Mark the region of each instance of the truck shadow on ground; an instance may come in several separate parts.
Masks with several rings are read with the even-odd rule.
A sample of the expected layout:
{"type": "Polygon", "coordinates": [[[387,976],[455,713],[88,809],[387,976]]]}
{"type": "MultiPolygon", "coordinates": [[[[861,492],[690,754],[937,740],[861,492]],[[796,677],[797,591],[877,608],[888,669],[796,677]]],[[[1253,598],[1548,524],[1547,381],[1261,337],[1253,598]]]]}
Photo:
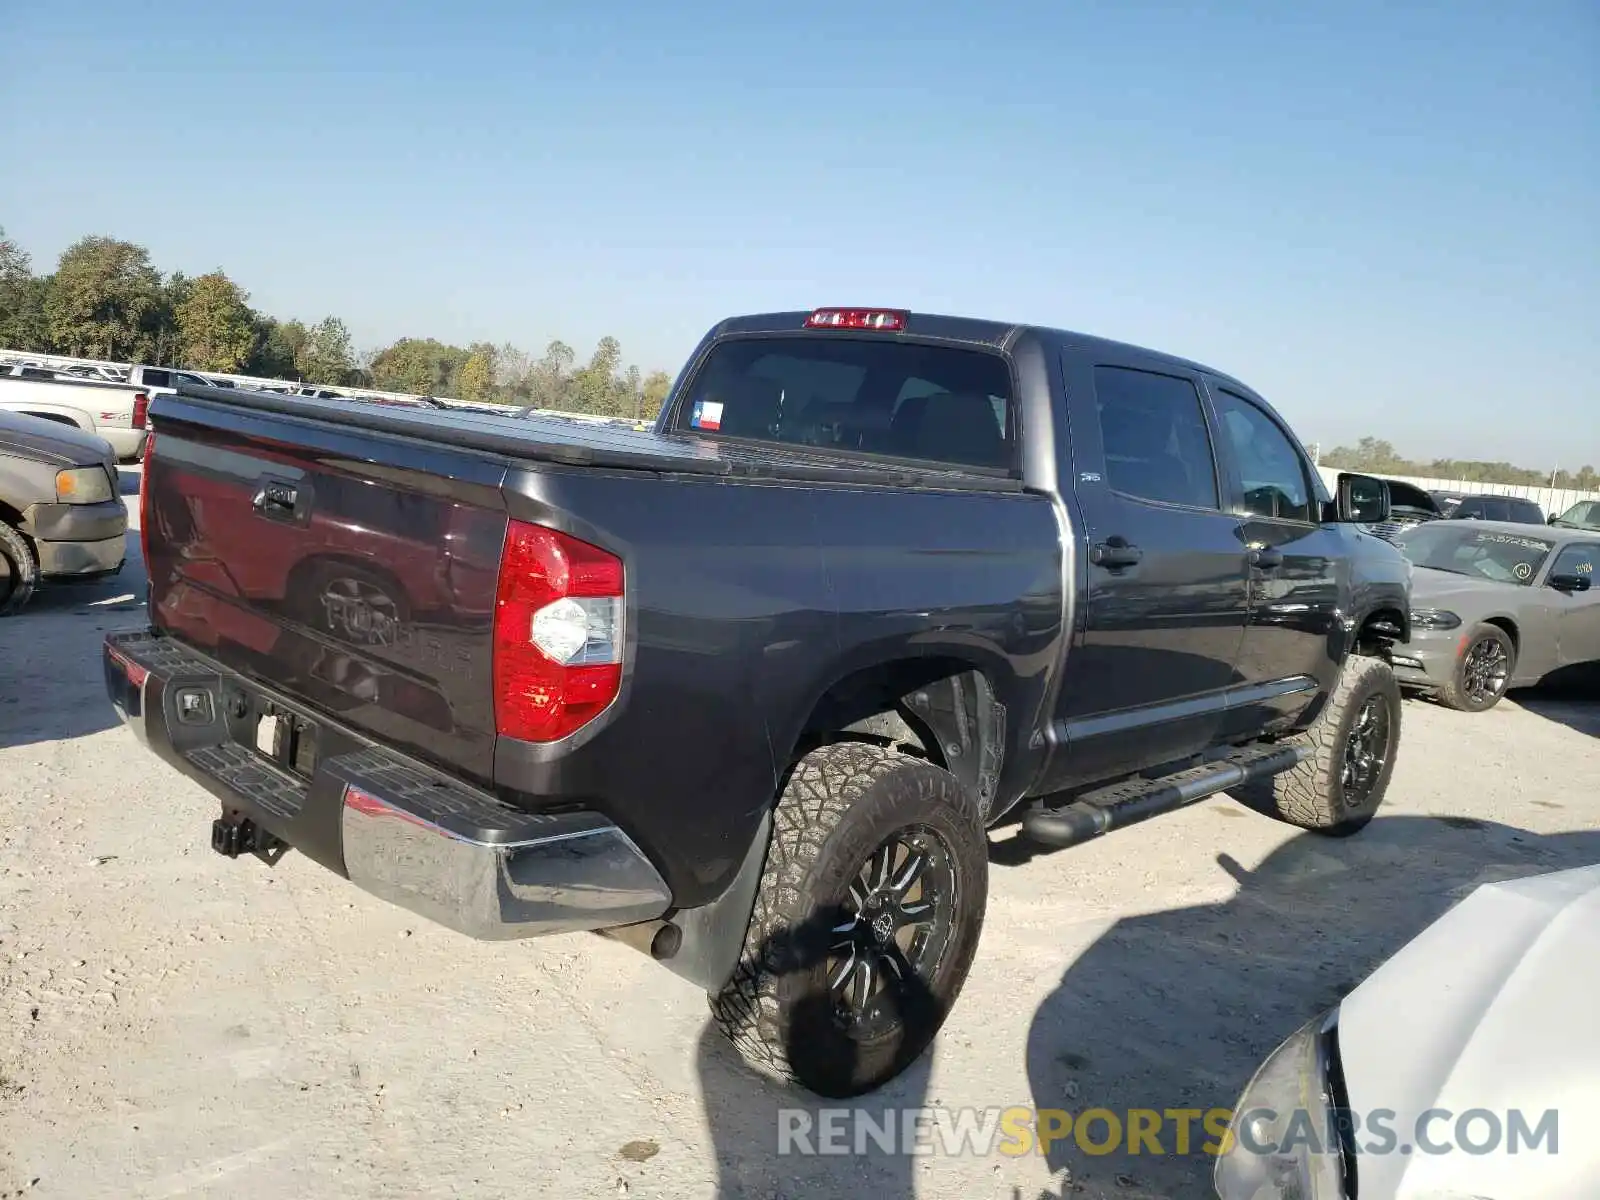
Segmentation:
{"type": "Polygon", "coordinates": [[[104,634],[115,629],[136,627],[144,623],[146,578],[137,529],[126,533],[126,558],[120,574],[87,584],[50,583],[39,587],[19,612],[0,621],[0,709],[0,749],[81,737],[114,727],[118,720],[106,696],[100,657],[104,634]]]}
{"type": "MultiPolygon", "coordinates": [[[[824,1100],[808,1092],[763,1078],[743,1063],[714,1022],[707,1022],[700,1037],[697,1060],[706,1118],[713,1137],[717,1174],[716,1200],[802,1196],[869,1196],[890,1200],[912,1200],[917,1194],[914,1171],[918,1156],[904,1153],[897,1113],[925,1106],[935,1047],[920,1057],[883,1089],[852,1100],[824,1100]],[[889,1148],[870,1136],[857,1148],[853,1123],[842,1121],[831,1135],[824,1116],[825,1112],[853,1108],[886,1132],[889,1148]],[[828,1149],[832,1136],[847,1152],[811,1152],[828,1149]]],[[[799,940],[806,948],[790,956],[785,975],[808,972],[821,961],[839,916],[831,913],[808,922],[799,940]]],[[[814,1029],[833,1020],[829,1006],[824,1001],[796,1011],[788,1038],[788,1054],[800,1070],[812,1052],[814,1029]]],[[[901,1004],[909,1024],[931,1021],[932,996],[923,988],[909,989],[901,1004]]],[[[904,977],[918,979],[907,963],[904,977]]],[[[776,948],[769,944],[761,952],[769,955],[776,948]]]]}
{"type": "Polygon", "coordinates": [[[1545,836],[1471,818],[1381,817],[1354,838],[1334,841],[1308,834],[1296,835],[1253,871],[1222,855],[1217,862],[1240,883],[1232,899],[1120,920],[1081,954],[1034,1017],[1028,1039],[1026,1065],[1034,1106],[1073,1114],[1102,1109],[1079,1137],[1075,1129],[1045,1152],[1053,1175],[1067,1169],[1088,1195],[1191,1197],[1210,1194],[1214,1159],[1203,1147],[1213,1141],[1196,1117],[1187,1153],[1178,1153],[1176,1110],[1229,1109],[1263,1058],[1302,1023],[1329,1006],[1479,884],[1600,862],[1600,833],[1582,832],[1545,836]],[[1147,1139],[1130,1154],[1129,1113],[1135,1109],[1162,1114],[1154,1154],[1147,1139]]]}
{"type": "Polygon", "coordinates": [[[1537,688],[1521,689],[1507,693],[1507,700],[1528,711],[1592,737],[1600,737],[1600,664],[1565,671],[1546,680],[1537,688]]]}

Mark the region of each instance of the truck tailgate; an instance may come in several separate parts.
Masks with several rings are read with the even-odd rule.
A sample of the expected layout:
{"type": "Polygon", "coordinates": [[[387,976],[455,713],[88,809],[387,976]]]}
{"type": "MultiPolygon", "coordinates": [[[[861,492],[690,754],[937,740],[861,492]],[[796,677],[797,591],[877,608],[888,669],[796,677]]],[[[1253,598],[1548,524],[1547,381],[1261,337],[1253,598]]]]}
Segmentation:
{"type": "Polygon", "coordinates": [[[159,424],[146,464],[144,501],[152,623],[273,691],[458,774],[486,783],[492,776],[495,735],[492,645],[497,573],[507,521],[498,490],[505,467],[491,458],[371,437],[356,439],[328,425],[204,406],[188,407],[159,424]]]}

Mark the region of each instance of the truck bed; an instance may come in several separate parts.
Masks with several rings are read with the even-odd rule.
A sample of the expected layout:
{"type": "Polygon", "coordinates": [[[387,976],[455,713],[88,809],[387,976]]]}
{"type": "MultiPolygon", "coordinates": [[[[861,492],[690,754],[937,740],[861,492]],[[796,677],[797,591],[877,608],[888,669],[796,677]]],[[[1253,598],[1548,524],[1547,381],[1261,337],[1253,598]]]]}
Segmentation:
{"type": "MultiPolygon", "coordinates": [[[[418,438],[459,449],[484,452],[515,461],[650,472],[668,475],[718,476],[784,481],[1011,492],[1022,490],[1022,482],[1004,474],[915,462],[885,461],[881,466],[832,455],[822,448],[811,450],[568,420],[557,414],[520,417],[460,410],[412,409],[350,401],[318,399],[179,384],[177,395],[202,407],[274,414],[407,438],[418,438]]],[[[177,416],[182,412],[169,399],[163,409],[177,416]]]]}

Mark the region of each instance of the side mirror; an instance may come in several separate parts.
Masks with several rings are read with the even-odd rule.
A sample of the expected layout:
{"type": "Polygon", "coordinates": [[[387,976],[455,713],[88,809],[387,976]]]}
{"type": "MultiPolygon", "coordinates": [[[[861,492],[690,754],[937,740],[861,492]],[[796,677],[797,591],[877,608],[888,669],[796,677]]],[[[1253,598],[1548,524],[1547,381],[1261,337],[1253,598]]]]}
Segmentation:
{"type": "Polygon", "coordinates": [[[1587,575],[1575,573],[1551,574],[1547,582],[1551,588],[1567,593],[1579,593],[1588,591],[1591,586],[1591,579],[1587,575]]]}
{"type": "Polygon", "coordinates": [[[1546,524],[1551,526],[1555,525],[1559,518],[1557,514],[1552,514],[1547,519],[1546,524]]]}
{"type": "Polygon", "coordinates": [[[1385,481],[1374,477],[1349,473],[1340,473],[1337,478],[1337,488],[1335,506],[1336,520],[1345,523],[1376,524],[1387,520],[1391,514],[1390,489],[1385,481]]]}

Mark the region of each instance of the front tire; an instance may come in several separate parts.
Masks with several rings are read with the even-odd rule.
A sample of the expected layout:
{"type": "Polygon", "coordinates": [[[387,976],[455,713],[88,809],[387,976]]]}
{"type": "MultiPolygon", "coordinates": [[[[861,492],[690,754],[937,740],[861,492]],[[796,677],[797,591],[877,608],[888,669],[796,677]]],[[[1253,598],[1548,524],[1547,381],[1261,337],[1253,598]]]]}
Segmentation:
{"type": "Polygon", "coordinates": [[[1439,690],[1439,697],[1443,703],[1456,710],[1477,713],[1493,708],[1502,698],[1514,672],[1517,654],[1515,645],[1507,632],[1497,625],[1478,625],[1460,656],[1450,681],[1439,690]]]}
{"type": "Polygon", "coordinates": [[[1263,799],[1267,814],[1304,830],[1332,837],[1350,836],[1369,824],[1383,801],[1400,744],[1402,696],[1391,666],[1381,658],[1353,655],[1347,661],[1331,698],[1313,726],[1286,744],[1309,747],[1310,755],[1294,768],[1271,779],[1263,799]]]}
{"type": "Polygon", "coordinates": [[[18,531],[0,520],[0,617],[16,614],[26,605],[38,581],[38,562],[31,547],[18,531]]]}
{"type": "Polygon", "coordinates": [[[819,748],[799,759],[776,806],[771,845],[738,965],[726,986],[709,997],[714,1020],[750,1067],[782,1082],[796,1083],[827,1099],[854,1097],[886,1084],[919,1058],[935,1038],[967,977],[986,913],[988,873],[987,840],[977,804],[951,774],[925,761],[865,743],[838,743],[819,748]]]}

